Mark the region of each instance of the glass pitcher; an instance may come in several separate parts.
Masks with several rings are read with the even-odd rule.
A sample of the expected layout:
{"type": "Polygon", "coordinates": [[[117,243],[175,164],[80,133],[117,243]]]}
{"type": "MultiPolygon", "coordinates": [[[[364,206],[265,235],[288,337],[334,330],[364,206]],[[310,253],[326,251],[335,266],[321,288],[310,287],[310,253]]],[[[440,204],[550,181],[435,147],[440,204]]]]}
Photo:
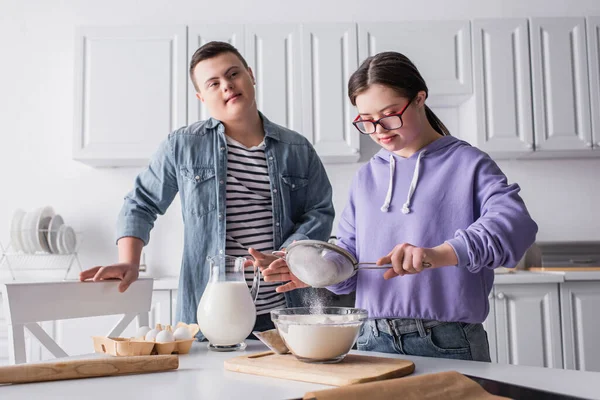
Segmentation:
{"type": "Polygon", "coordinates": [[[250,291],[245,279],[245,266],[252,263],[251,259],[222,255],[208,257],[210,272],[209,281],[199,303],[197,311],[197,320],[203,334],[209,341],[209,349],[216,351],[229,351],[242,350],[246,348],[244,341],[252,331],[256,320],[256,308],[254,303],[258,294],[260,283],[260,270],[254,266],[254,275],[252,287],[250,291]]]}

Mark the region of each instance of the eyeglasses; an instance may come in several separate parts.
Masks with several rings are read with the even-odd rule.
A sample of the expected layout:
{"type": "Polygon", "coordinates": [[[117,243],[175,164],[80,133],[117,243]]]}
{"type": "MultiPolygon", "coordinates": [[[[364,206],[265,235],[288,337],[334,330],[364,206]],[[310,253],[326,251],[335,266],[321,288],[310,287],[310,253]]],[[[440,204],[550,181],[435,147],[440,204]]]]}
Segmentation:
{"type": "Polygon", "coordinates": [[[399,113],[388,115],[381,118],[377,120],[361,120],[359,114],[352,123],[360,132],[360,133],[368,135],[375,133],[377,124],[381,125],[385,130],[393,130],[401,128],[403,125],[402,116],[405,111],[412,102],[414,98],[409,101],[399,113]]]}

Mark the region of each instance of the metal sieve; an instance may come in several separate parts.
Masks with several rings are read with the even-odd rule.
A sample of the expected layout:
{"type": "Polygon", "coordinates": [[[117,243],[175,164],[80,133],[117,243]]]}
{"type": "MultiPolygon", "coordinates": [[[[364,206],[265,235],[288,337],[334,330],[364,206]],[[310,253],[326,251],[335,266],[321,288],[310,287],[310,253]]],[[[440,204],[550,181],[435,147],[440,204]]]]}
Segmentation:
{"type": "MultiPolygon", "coordinates": [[[[327,242],[315,240],[303,240],[295,242],[288,246],[283,256],[291,272],[299,279],[303,282],[313,287],[320,288],[336,284],[346,280],[353,276],[360,269],[388,269],[392,267],[390,264],[379,266],[374,262],[358,262],[351,253],[340,247],[327,242]]],[[[431,263],[423,262],[423,267],[427,268],[431,267],[431,263]]],[[[284,252],[274,252],[274,254],[280,255],[284,252]]]]}

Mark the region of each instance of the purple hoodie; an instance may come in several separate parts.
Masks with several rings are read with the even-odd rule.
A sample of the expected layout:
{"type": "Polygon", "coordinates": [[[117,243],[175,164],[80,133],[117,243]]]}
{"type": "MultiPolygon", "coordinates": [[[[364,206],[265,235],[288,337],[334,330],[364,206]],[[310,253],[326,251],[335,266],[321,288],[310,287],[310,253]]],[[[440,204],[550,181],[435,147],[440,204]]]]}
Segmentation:
{"type": "Polygon", "coordinates": [[[488,296],[494,281],[494,267],[514,267],[535,239],[537,228],[518,193],[520,189],[517,184],[508,184],[507,179],[493,160],[486,154],[465,142],[450,136],[445,136],[426,146],[409,158],[404,158],[382,149],[357,173],[353,181],[347,206],[341,216],[337,234],[339,246],[349,251],[361,262],[373,262],[389,253],[395,245],[407,242],[419,247],[434,247],[445,242],[453,247],[458,257],[458,266],[447,266],[387,280],[383,279],[383,270],[362,270],[348,280],[327,288],[337,294],[345,294],[356,290],[356,307],[367,309],[370,318],[413,318],[480,323],[486,319],[489,311],[488,296]]]}

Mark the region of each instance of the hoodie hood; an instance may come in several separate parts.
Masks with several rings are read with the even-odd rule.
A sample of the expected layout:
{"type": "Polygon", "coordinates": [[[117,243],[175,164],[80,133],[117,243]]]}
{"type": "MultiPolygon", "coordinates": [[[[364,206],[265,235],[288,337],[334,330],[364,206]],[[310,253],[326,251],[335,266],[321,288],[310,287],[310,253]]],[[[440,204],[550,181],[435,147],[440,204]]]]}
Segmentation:
{"type": "Polygon", "coordinates": [[[389,181],[387,193],[383,204],[380,209],[383,212],[388,212],[394,191],[394,176],[396,168],[396,160],[410,160],[416,158],[416,163],[414,168],[411,182],[407,193],[406,200],[402,206],[401,213],[406,214],[411,212],[411,207],[412,198],[417,188],[421,166],[422,159],[426,156],[435,157],[436,153],[451,146],[469,145],[451,136],[444,136],[434,141],[416,152],[410,158],[403,158],[387,150],[382,149],[373,157],[389,164],[389,181]]]}

